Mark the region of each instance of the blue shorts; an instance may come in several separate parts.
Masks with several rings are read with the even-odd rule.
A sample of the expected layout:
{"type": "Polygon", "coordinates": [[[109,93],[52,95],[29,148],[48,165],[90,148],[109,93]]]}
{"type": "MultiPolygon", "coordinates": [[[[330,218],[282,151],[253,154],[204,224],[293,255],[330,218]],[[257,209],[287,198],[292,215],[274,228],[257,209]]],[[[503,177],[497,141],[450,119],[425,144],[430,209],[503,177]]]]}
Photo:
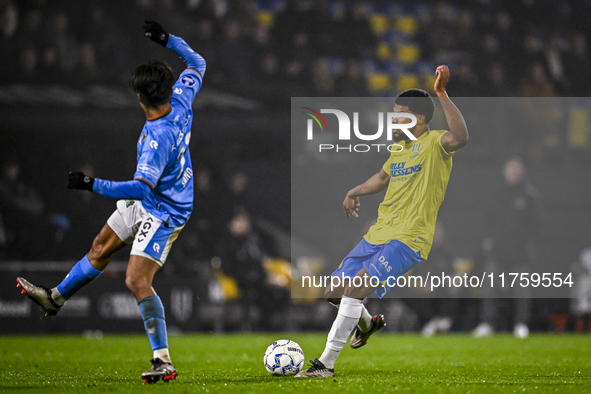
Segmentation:
{"type": "Polygon", "coordinates": [[[343,260],[339,266],[332,274],[332,276],[345,277],[354,277],[364,267],[370,276],[378,278],[381,286],[374,292],[382,299],[391,288],[387,283],[394,284],[397,278],[424,260],[420,256],[420,252],[415,252],[402,242],[394,240],[382,245],[373,245],[362,239],[343,260]],[[392,277],[395,279],[387,280],[392,277]]]}

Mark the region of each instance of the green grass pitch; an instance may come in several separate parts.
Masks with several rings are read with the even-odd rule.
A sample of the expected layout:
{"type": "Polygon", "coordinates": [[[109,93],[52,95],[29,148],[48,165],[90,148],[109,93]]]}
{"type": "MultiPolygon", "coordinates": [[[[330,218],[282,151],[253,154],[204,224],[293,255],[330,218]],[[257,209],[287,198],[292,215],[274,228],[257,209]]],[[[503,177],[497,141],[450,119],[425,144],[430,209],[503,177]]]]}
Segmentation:
{"type": "Polygon", "coordinates": [[[141,382],[140,374],[149,367],[151,352],[145,335],[108,335],[101,339],[91,339],[73,335],[37,336],[0,336],[0,354],[3,366],[0,392],[87,393],[119,392],[124,393],[168,392],[181,393],[208,392],[232,393],[321,392],[399,392],[518,393],[591,392],[591,335],[534,335],[524,341],[505,335],[477,339],[466,335],[450,335],[425,338],[415,335],[376,334],[364,348],[356,350],[346,347],[338,361],[335,378],[302,380],[291,377],[271,377],[264,369],[262,358],[264,350],[274,339],[289,338],[302,345],[307,360],[317,357],[323,349],[326,334],[278,334],[195,335],[189,334],[169,337],[169,343],[174,364],[179,372],[178,380],[167,384],[160,382],[152,386],[141,382]]]}

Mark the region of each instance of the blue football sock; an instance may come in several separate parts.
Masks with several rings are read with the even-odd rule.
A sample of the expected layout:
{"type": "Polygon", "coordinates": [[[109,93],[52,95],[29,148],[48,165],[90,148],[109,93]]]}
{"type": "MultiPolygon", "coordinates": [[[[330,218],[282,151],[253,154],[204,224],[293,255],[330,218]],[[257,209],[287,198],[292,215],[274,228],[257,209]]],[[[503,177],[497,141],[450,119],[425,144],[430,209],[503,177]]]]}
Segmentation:
{"type": "Polygon", "coordinates": [[[72,297],[80,289],[99,275],[102,271],[98,270],[92,266],[86,254],[71,270],[61,283],[56,287],[59,292],[66,300],[72,297]]]}
{"type": "Polygon", "coordinates": [[[160,299],[156,294],[152,296],[148,296],[138,301],[138,303],[143,319],[145,328],[153,351],[168,348],[166,325],[163,305],[160,299]]]}

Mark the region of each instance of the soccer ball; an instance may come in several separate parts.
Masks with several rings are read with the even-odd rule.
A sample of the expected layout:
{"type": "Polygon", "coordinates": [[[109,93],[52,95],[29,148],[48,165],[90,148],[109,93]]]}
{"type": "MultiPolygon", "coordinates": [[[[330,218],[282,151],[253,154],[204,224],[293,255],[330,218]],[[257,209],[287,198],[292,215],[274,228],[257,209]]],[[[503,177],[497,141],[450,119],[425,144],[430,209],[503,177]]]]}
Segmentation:
{"type": "Polygon", "coordinates": [[[274,342],[266,349],[264,357],[264,364],[266,369],[271,375],[288,376],[297,374],[302,368],[304,364],[304,354],[300,346],[294,341],[286,339],[282,339],[274,342]]]}

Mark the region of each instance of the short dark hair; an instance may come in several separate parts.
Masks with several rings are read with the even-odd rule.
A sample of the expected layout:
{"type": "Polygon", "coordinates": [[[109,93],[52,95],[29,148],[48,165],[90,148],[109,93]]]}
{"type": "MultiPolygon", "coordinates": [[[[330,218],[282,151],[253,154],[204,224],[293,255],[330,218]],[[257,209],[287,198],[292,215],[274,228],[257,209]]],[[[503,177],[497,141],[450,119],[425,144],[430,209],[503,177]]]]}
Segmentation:
{"type": "Polygon", "coordinates": [[[405,91],[398,95],[395,101],[396,104],[408,107],[411,112],[425,116],[425,123],[428,124],[432,119],[435,112],[435,105],[434,101],[428,92],[421,89],[414,88],[405,91]]]}
{"type": "Polygon", "coordinates": [[[156,107],[160,105],[168,103],[172,94],[172,88],[174,84],[174,75],[172,70],[169,65],[161,61],[151,61],[135,68],[132,79],[130,84],[134,92],[140,94],[146,104],[152,107],[156,107]]]}

